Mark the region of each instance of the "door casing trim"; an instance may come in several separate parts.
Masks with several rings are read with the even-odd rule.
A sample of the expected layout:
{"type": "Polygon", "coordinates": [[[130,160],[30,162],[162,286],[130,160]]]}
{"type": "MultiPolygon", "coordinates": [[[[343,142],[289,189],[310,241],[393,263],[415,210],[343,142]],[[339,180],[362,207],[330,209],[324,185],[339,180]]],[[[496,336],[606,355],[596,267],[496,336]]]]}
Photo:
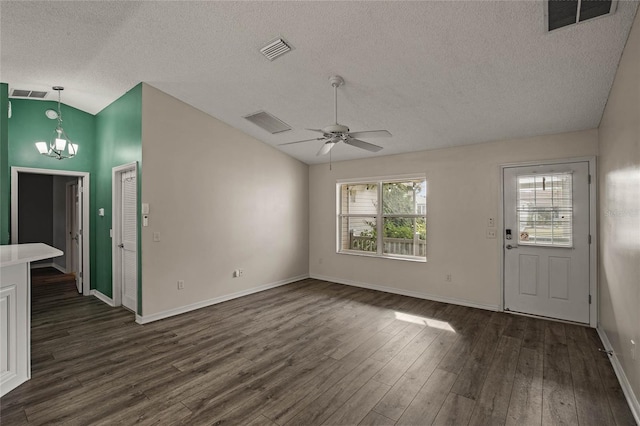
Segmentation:
{"type": "MultiPolygon", "coordinates": [[[[117,166],[112,168],[112,248],[112,296],[113,306],[122,306],[122,287],[121,262],[117,261],[119,253],[118,248],[118,244],[121,239],[121,218],[120,213],[122,204],[121,200],[122,190],[120,179],[121,174],[127,171],[133,170],[137,177],[138,165],[137,161],[117,166]]],[[[136,296],[136,303],[139,303],[140,292],[136,296]]],[[[138,234],[136,240],[139,240],[140,236],[138,234]]],[[[136,289],[138,289],[138,283],[136,283],[136,289]]]]}
{"type": "Polygon", "coordinates": [[[18,185],[19,173],[24,173],[78,177],[82,178],[83,204],[82,208],[83,222],[83,250],[82,254],[83,292],[83,296],[89,296],[91,288],[90,277],[91,276],[90,269],[90,172],[47,169],[11,166],[11,244],[18,244],[18,185]]]}
{"type": "Polygon", "coordinates": [[[589,286],[591,298],[591,304],[589,308],[589,326],[595,328],[599,325],[598,312],[599,301],[598,286],[598,268],[597,261],[598,257],[597,210],[597,180],[596,156],[589,156],[587,157],[579,157],[500,164],[500,174],[499,178],[500,184],[500,192],[497,230],[499,234],[500,243],[497,248],[498,252],[499,264],[501,310],[504,311],[505,303],[504,250],[503,236],[504,226],[504,171],[508,168],[522,167],[568,163],[587,162],[590,176],[589,195],[589,230],[591,237],[591,243],[589,249],[589,286]]]}

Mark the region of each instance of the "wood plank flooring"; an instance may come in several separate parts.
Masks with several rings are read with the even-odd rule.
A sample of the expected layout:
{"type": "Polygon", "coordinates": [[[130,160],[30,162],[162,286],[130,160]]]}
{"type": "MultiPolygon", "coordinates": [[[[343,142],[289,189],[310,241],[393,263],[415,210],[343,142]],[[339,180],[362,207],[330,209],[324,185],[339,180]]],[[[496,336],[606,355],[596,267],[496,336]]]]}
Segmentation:
{"type": "Polygon", "coordinates": [[[0,400],[0,424],[5,425],[39,424],[100,425],[128,424],[191,425],[219,424],[266,425],[476,425],[497,424],[520,425],[562,424],[591,425],[631,425],[635,423],[606,356],[597,350],[600,344],[594,329],[417,299],[309,279],[143,326],[135,324],[133,314],[121,308],[110,308],[95,298],[77,295],[73,281],[49,277],[34,280],[32,308],[32,379],[0,400]]]}

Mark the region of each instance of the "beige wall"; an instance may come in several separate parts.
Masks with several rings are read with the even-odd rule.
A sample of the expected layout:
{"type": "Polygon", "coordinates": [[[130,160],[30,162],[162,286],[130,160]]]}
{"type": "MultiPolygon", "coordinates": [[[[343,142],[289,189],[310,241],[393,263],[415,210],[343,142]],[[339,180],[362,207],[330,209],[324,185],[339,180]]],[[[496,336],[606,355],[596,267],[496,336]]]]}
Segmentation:
{"type": "Polygon", "coordinates": [[[600,255],[599,265],[600,279],[600,315],[601,327],[605,332],[637,398],[640,394],[640,14],[637,14],[617,72],[599,129],[600,255]],[[631,359],[631,339],[636,342],[636,360],[631,359]]]}
{"type": "Polygon", "coordinates": [[[519,140],[500,141],[462,147],[335,163],[332,171],[327,164],[310,166],[310,275],[343,282],[360,283],[391,288],[409,293],[413,292],[443,300],[465,302],[472,305],[496,308],[501,304],[501,290],[499,266],[499,239],[486,239],[487,221],[489,217],[498,218],[500,187],[500,164],[595,155],[597,151],[597,129],[578,132],[519,140]],[[422,263],[336,254],[336,179],[397,175],[409,173],[427,173],[427,226],[428,230],[427,263],[422,263]],[[452,273],[452,282],[445,282],[445,276],[452,273]]]}
{"type": "Polygon", "coordinates": [[[192,107],[146,84],[143,86],[142,131],[144,164],[141,175],[142,202],[150,205],[149,226],[142,228],[142,313],[144,317],[306,275],[308,270],[308,166],[192,107]],[[232,273],[235,268],[244,268],[244,277],[233,278],[232,273]],[[160,232],[161,242],[153,242],[152,232],[160,232]],[[177,291],[177,280],[185,280],[185,288],[177,291]]]}

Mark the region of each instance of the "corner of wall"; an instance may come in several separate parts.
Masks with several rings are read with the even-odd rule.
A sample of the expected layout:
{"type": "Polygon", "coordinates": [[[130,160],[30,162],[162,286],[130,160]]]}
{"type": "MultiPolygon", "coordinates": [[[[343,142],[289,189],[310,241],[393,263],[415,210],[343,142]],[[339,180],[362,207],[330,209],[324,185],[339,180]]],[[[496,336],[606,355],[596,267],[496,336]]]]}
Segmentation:
{"type": "Polygon", "coordinates": [[[2,200],[0,207],[0,245],[5,245],[9,243],[9,224],[10,208],[9,202],[10,197],[9,190],[10,172],[8,158],[8,85],[5,83],[0,83],[0,200],[2,200]]]}

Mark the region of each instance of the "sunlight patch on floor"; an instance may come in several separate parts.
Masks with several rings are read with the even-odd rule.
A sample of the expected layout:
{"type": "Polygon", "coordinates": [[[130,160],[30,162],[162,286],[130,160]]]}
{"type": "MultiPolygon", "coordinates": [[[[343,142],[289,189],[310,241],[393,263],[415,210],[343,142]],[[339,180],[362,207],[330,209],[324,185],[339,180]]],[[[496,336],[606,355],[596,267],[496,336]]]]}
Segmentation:
{"type": "Polygon", "coordinates": [[[400,312],[395,312],[396,319],[403,321],[427,326],[453,332],[455,333],[455,330],[450,326],[448,322],[441,321],[425,317],[417,316],[400,312]]]}

